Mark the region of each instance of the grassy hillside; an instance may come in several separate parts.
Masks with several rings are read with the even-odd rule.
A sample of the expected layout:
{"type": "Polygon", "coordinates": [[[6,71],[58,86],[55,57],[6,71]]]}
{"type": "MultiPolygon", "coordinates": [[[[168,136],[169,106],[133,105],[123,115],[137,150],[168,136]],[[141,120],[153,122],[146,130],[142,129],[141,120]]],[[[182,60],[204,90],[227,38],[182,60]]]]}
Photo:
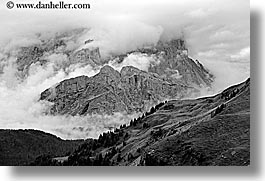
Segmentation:
{"type": "Polygon", "coordinates": [[[231,87],[225,90],[221,93],[211,97],[206,97],[194,100],[174,100],[157,105],[148,112],[139,118],[131,121],[130,125],[121,125],[120,129],[117,129],[113,132],[104,133],[97,139],[86,141],[67,157],[59,158],[44,157],[35,161],[34,165],[118,165],[122,166],[129,165],[207,165],[234,165],[241,166],[250,164],[250,78],[242,83],[231,87]]]}

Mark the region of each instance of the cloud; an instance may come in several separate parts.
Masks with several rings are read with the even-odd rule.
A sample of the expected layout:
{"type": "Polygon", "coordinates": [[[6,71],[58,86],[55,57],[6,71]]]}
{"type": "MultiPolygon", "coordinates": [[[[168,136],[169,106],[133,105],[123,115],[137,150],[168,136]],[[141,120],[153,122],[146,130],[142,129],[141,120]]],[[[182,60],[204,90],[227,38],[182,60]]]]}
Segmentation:
{"type": "Polygon", "coordinates": [[[237,83],[242,82],[248,78],[250,73],[249,64],[249,62],[240,62],[242,63],[234,62],[225,62],[221,60],[217,60],[213,61],[204,59],[202,62],[207,68],[211,70],[211,71],[215,77],[215,80],[212,86],[213,88],[214,89],[207,93],[213,92],[211,93],[214,94],[218,93],[228,87],[237,83]]]}
{"type": "Polygon", "coordinates": [[[232,55],[231,54],[231,59],[234,60],[238,61],[240,60],[244,60],[242,61],[247,60],[248,60],[250,56],[250,47],[246,47],[242,49],[236,54],[232,55]]]}
{"type": "Polygon", "coordinates": [[[208,50],[210,51],[200,52],[199,51],[198,56],[211,57],[212,59],[215,55],[216,57],[216,52],[212,50],[208,50]]]}
{"type": "Polygon", "coordinates": [[[155,64],[159,64],[160,60],[156,57],[154,56],[150,56],[146,54],[140,53],[131,53],[127,55],[121,63],[117,63],[117,60],[115,59],[108,64],[113,67],[115,69],[119,71],[123,68],[121,67],[129,66],[133,66],[139,69],[144,71],[148,71],[148,70],[150,66],[155,64]]]}
{"type": "Polygon", "coordinates": [[[48,64],[44,67],[39,64],[31,64],[28,76],[22,81],[17,80],[16,74],[17,70],[15,66],[10,65],[4,67],[4,73],[0,75],[0,126],[2,129],[7,128],[20,129],[18,128],[37,129],[52,133],[65,139],[89,138],[90,137],[97,138],[100,133],[117,127],[122,124],[127,124],[132,118],[140,116],[138,113],[128,115],[124,113],[116,113],[113,115],[98,115],[76,116],[54,116],[45,114],[52,104],[52,103],[45,101],[39,101],[40,95],[41,92],[50,87],[55,85],[62,80],[77,76],[83,75],[92,76],[96,74],[99,70],[93,70],[91,66],[88,65],[84,66],[80,66],[79,64],[75,64],[69,67],[67,73],[62,69],[58,69],[58,57],[65,57],[61,55],[50,55],[48,64]]]}
{"type": "Polygon", "coordinates": [[[104,26],[95,27],[84,36],[88,37],[94,41],[88,44],[82,46],[79,48],[99,47],[102,55],[105,57],[111,54],[120,54],[140,48],[145,45],[154,45],[158,42],[163,31],[163,28],[160,26],[154,26],[143,23],[135,20],[130,17],[126,16],[110,16],[104,20],[104,26]]]}
{"type": "Polygon", "coordinates": [[[226,41],[234,37],[235,35],[234,33],[229,30],[225,29],[226,30],[221,31],[223,30],[220,31],[220,30],[216,32],[211,36],[210,37],[211,40],[216,41],[226,41]]]}
{"type": "Polygon", "coordinates": [[[204,18],[209,16],[213,13],[214,13],[212,10],[208,9],[204,10],[206,9],[200,9],[202,8],[198,9],[192,11],[186,14],[189,16],[193,18],[197,18],[195,19],[200,18],[204,18]]]}

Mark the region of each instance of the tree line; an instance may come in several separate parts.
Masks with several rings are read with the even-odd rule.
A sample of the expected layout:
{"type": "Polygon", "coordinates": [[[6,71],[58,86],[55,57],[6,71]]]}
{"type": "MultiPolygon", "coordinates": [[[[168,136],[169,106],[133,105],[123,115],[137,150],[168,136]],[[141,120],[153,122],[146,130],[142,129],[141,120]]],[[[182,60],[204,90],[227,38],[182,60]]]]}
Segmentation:
{"type": "MultiPolygon", "coordinates": [[[[140,117],[132,119],[129,124],[130,125],[123,124],[118,128],[116,128],[112,131],[105,132],[99,135],[98,139],[90,139],[86,140],[83,144],[79,145],[77,149],[69,156],[67,161],[61,162],[54,159],[48,155],[42,155],[37,158],[31,165],[45,165],[64,166],[76,165],[99,166],[106,166],[113,165],[118,163],[122,160],[121,155],[121,148],[126,146],[126,141],[129,137],[129,133],[125,130],[129,127],[132,127],[140,125],[142,129],[148,128],[149,124],[145,122],[142,124],[143,120],[148,116],[153,114],[164,105],[168,102],[166,101],[158,104],[150,108],[150,110],[140,116],[140,117]],[[103,155],[102,150],[108,148],[103,155]],[[118,148],[115,146],[119,145],[120,143],[122,147],[118,148]],[[113,158],[115,155],[115,159],[113,158]]],[[[134,158],[132,154],[128,153],[127,158],[126,156],[127,161],[134,158]]]]}

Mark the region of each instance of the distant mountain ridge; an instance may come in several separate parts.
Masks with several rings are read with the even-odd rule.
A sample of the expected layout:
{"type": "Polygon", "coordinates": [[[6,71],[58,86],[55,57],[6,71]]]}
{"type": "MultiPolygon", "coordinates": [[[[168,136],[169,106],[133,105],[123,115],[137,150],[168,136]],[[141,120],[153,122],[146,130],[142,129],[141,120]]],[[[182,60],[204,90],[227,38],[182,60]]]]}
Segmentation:
{"type": "Polygon", "coordinates": [[[185,44],[185,41],[181,39],[175,39],[168,41],[159,41],[156,45],[146,46],[126,53],[121,55],[116,55],[113,57],[102,57],[100,53],[100,48],[91,46],[88,45],[95,42],[91,39],[83,42],[84,47],[88,46],[89,48],[81,48],[82,46],[78,40],[79,36],[83,36],[90,30],[82,28],[69,31],[70,32],[59,33],[46,39],[40,35],[39,39],[32,45],[19,48],[16,55],[17,73],[20,78],[23,79],[28,76],[28,72],[31,65],[36,64],[44,66],[50,61],[50,55],[60,57],[59,59],[67,59],[61,61],[60,65],[56,64],[57,69],[63,69],[67,73],[70,66],[76,64],[80,66],[90,65],[92,68],[97,69],[105,64],[108,64],[111,60],[119,64],[120,63],[131,54],[140,54],[155,60],[155,63],[150,65],[147,72],[157,74],[162,78],[174,83],[179,83],[197,88],[206,87],[211,87],[214,77],[198,60],[192,60],[188,54],[188,49],[185,44]]]}
{"type": "MultiPolygon", "coordinates": [[[[159,62],[150,66],[147,72],[132,66],[124,66],[120,72],[108,65],[103,66],[98,74],[92,77],[82,76],[65,80],[59,83],[54,87],[48,89],[41,93],[40,100],[46,100],[54,103],[50,111],[53,114],[85,115],[95,113],[104,113],[111,114],[114,112],[125,112],[129,113],[136,112],[143,112],[149,109],[150,106],[167,99],[178,99],[188,97],[200,96],[199,88],[209,88],[213,80],[213,76],[198,62],[194,61],[188,57],[187,50],[183,41],[179,39],[164,43],[160,42],[157,46],[140,49],[132,53],[140,53],[155,59],[159,62]]],[[[125,59],[127,55],[114,57],[113,61],[120,64],[125,59]]],[[[100,57],[93,54],[93,56],[84,55],[83,58],[88,57],[100,57]]]]}
{"type": "Polygon", "coordinates": [[[117,62],[121,63],[128,55],[136,53],[140,53],[156,59],[156,63],[149,65],[148,72],[157,74],[168,81],[172,82],[176,82],[195,87],[197,88],[201,87],[211,87],[211,83],[213,82],[214,77],[198,60],[194,60],[189,57],[188,53],[188,49],[186,48],[185,41],[181,39],[174,39],[167,42],[160,41],[154,46],[150,46],[138,49],[134,51],[129,52],[126,54],[117,56],[117,62]]]}
{"type": "Polygon", "coordinates": [[[110,114],[114,112],[124,112],[131,113],[135,111],[143,111],[147,110],[149,106],[163,100],[173,98],[179,98],[200,92],[194,88],[179,84],[170,83],[144,71],[142,71],[134,67],[126,66],[128,67],[123,67],[120,73],[109,66],[104,66],[97,75],[90,77],[83,76],[66,80],[58,84],[55,88],[51,88],[41,93],[41,97],[40,100],[47,100],[54,103],[53,107],[51,109],[51,113],[78,115],[76,114],[82,115],[94,113],[105,113],[110,114]]]}
{"type": "Polygon", "coordinates": [[[81,67],[89,65],[92,69],[100,72],[91,78],[84,76],[73,78],[59,82],[55,85],[40,93],[40,100],[45,100],[54,103],[49,112],[53,114],[59,114],[82,115],[97,113],[98,114],[111,114],[115,112],[123,112],[127,113],[140,112],[144,112],[148,110],[150,106],[167,99],[179,99],[187,97],[193,97],[200,96],[200,89],[210,89],[213,81],[214,77],[199,61],[193,60],[189,57],[187,48],[183,39],[175,39],[168,41],[160,41],[155,45],[146,46],[127,53],[122,55],[116,55],[113,57],[102,58],[98,47],[89,46],[87,45],[95,43],[91,38],[83,42],[84,47],[90,48],[81,48],[77,41],[79,36],[85,35],[90,30],[82,29],[78,29],[71,31],[57,34],[51,37],[46,39],[40,36],[38,42],[30,46],[21,47],[17,52],[16,59],[17,76],[22,80],[26,80],[32,65],[45,68],[46,65],[52,66],[52,70],[55,75],[57,71],[63,71],[66,75],[72,71],[74,66],[81,67]],[[143,70],[130,66],[130,56],[134,56],[134,58],[144,58],[150,61],[143,70]],[[124,66],[124,61],[127,61],[124,66]],[[74,47],[69,48],[70,45],[74,47]]]}

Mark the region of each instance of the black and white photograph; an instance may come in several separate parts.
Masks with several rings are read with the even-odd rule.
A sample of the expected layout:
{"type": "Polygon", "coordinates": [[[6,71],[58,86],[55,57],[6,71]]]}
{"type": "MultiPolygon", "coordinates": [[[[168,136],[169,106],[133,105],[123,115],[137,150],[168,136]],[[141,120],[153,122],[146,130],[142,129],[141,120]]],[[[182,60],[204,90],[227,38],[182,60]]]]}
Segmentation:
{"type": "Polygon", "coordinates": [[[5,166],[176,166],[234,166],[247,167],[251,165],[250,152],[250,66],[250,0],[94,0],[2,0],[0,8],[0,165],[5,166]]]}

